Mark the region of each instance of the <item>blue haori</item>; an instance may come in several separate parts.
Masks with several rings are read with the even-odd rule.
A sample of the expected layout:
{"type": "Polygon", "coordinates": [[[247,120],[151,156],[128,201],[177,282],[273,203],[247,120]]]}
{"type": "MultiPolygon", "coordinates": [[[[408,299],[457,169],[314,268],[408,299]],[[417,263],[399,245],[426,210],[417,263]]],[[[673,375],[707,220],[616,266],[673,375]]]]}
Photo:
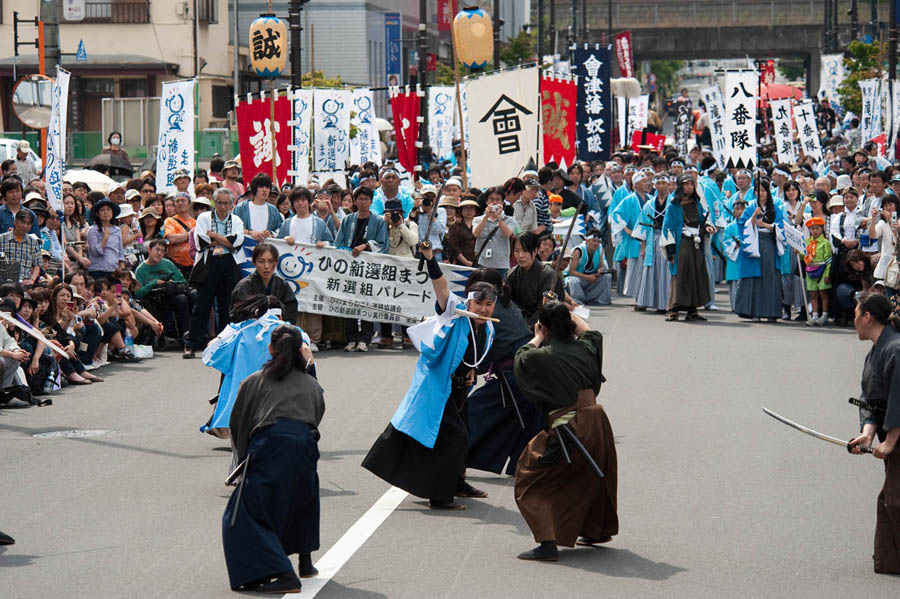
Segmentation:
{"type": "MultiPolygon", "coordinates": [[[[257,319],[230,324],[206,346],[202,358],[203,363],[220,371],[224,376],[219,389],[219,394],[214,413],[209,422],[200,428],[201,432],[208,432],[212,429],[228,429],[232,411],[239,387],[245,378],[261,369],[270,358],[268,350],[272,332],[278,325],[285,324],[278,309],[270,309],[257,319]]],[[[301,334],[305,343],[309,344],[309,336],[301,330],[301,334]]]]}
{"type": "MultiPolygon", "coordinates": [[[[409,337],[420,354],[410,387],[391,420],[391,425],[397,430],[409,436],[429,449],[434,448],[445,407],[451,391],[451,377],[462,361],[469,343],[470,337],[474,337],[474,330],[469,319],[456,313],[456,309],[466,310],[468,306],[457,296],[451,294],[443,311],[408,329],[409,337]]],[[[489,351],[494,337],[493,324],[487,322],[484,355],[489,351]]],[[[475,355],[476,363],[481,356],[475,355]]]]}

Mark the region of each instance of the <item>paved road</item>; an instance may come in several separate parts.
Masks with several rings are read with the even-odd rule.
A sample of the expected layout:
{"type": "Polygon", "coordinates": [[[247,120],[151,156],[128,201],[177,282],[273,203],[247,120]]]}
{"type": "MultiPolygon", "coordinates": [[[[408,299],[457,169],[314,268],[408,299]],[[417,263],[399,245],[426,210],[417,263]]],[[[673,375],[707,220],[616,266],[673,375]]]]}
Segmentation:
{"type": "MultiPolygon", "coordinates": [[[[515,505],[511,478],[470,471],[471,480],[491,493],[487,500],[467,500],[469,510],[449,514],[429,512],[417,498],[406,498],[319,593],[321,598],[530,597],[582,596],[586,589],[616,597],[792,597],[886,596],[897,591],[897,579],[872,574],[871,555],[876,496],[882,479],[881,464],[794,432],[762,415],[762,405],[846,439],[855,431],[856,415],[845,399],[857,393],[860,368],[867,348],[851,330],[811,329],[791,324],[752,325],[722,313],[711,314],[708,324],[666,323],[657,315],[633,312],[627,300],[593,313],[592,325],[606,334],[605,372],[609,380],[600,394],[615,429],[619,457],[621,534],[601,549],[564,550],[558,564],[532,564],[514,558],[533,543],[515,505]]],[[[142,365],[106,367],[107,383],[65,391],[51,407],[0,410],[1,529],[16,536],[17,544],[0,550],[0,597],[230,598],[220,540],[220,520],[229,492],[221,483],[231,460],[225,442],[199,433],[217,378],[212,371],[171,353],[142,365]],[[100,429],[114,432],[96,437],[37,439],[33,434],[66,429],[100,429]]],[[[322,556],[389,488],[358,465],[364,454],[386,424],[408,384],[416,355],[396,350],[354,354],[321,352],[318,365],[328,401],[321,440],[322,532],[322,556]]]]}

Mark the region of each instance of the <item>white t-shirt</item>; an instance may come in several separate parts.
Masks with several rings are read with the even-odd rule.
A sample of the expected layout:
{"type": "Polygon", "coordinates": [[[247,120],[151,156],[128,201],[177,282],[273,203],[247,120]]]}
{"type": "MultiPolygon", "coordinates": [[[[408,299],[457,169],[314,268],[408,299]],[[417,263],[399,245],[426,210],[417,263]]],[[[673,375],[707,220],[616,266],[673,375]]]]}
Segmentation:
{"type": "Polygon", "coordinates": [[[268,208],[267,204],[258,205],[250,201],[249,207],[250,221],[250,229],[254,231],[263,231],[267,230],[268,222],[268,208]]]}
{"type": "Polygon", "coordinates": [[[881,255],[874,272],[874,279],[884,279],[887,268],[894,254],[895,241],[893,232],[890,222],[882,220],[875,225],[877,238],[881,241],[881,255]]]}
{"type": "Polygon", "coordinates": [[[313,236],[313,220],[311,215],[301,219],[296,216],[291,219],[291,223],[289,233],[296,243],[315,243],[313,236]]]}

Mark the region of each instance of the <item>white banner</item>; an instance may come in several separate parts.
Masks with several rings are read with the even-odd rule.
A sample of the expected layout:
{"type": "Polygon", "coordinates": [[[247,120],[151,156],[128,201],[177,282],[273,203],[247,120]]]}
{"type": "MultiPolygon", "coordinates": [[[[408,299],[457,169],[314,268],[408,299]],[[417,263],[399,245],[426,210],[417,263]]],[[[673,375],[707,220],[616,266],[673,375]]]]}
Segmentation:
{"type": "Polygon", "coordinates": [[[774,135],[775,137],[778,161],[784,163],[792,163],[796,162],[796,155],[793,144],[793,133],[791,109],[791,103],[790,99],[770,100],[773,121],[774,135]]]}
{"type": "Polygon", "coordinates": [[[640,97],[631,99],[628,104],[627,131],[626,139],[630,140],[634,132],[646,128],[648,120],[649,102],[649,95],[641,95],[640,97]]]}
{"type": "Polygon", "coordinates": [[[727,161],[727,147],[724,129],[724,104],[721,92],[717,84],[716,85],[703,89],[701,93],[709,118],[709,126],[711,134],[712,146],[713,153],[719,169],[725,169],[727,161]]]}
{"type": "Polygon", "coordinates": [[[725,136],[727,148],[726,168],[753,168],[756,164],[757,145],[756,132],[756,110],[759,76],[756,70],[726,72],[724,89],[725,103],[725,136]]]}
{"type": "Polygon", "coordinates": [[[821,57],[821,64],[819,97],[827,98],[834,105],[840,103],[840,98],[837,92],[838,86],[842,83],[844,78],[843,54],[823,54],[821,57]]]}
{"type": "MultiPolygon", "coordinates": [[[[413,324],[434,314],[435,295],[426,270],[419,272],[417,259],[365,252],[354,258],[351,252],[331,247],[317,248],[312,245],[299,244],[291,246],[279,239],[271,239],[266,242],[274,245],[279,252],[277,274],[285,280],[297,298],[299,311],[372,321],[399,323],[405,325],[413,324]]],[[[451,292],[465,298],[465,285],[472,268],[441,264],[451,292]]],[[[246,256],[250,256],[255,243],[248,239],[242,248],[246,256]]],[[[248,274],[254,270],[248,259],[241,267],[248,274]]]]}
{"type": "Polygon", "coordinates": [[[805,254],[806,250],[805,244],[807,236],[805,229],[799,229],[791,224],[787,219],[784,220],[784,227],[785,239],[789,246],[790,246],[802,254],[805,254]]]}
{"type": "Polygon", "coordinates": [[[471,160],[468,164],[471,171],[470,184],[482,187],[501,184],[508,179],[517,175],[528,161],[536,155],[538,147],[539,69],[517,69],[511,71],[483,76],[469,83],[467,87],[469,98],[467,129],[471,132],[471,160]]]}
{"type": "Polygon", "coordinates": [[[805,155],[813,158],[817,162],[821,161],[823,157],[812,100],[805,100],[805,101],[795,104],[794,111],[798,135],[803,151],[805,155]]]}
{"type": "Polygon", "coordinates": [[[453,87],[440,87],[436,86],[429,88],[427,101],[428,115],[428,135],[429,143],[436,159],[441,159],[452,154],[452,143],[454,132],[455,93],[453,87]]]}
{"type": "Polygon", "coordinates": [[[295,89],[291,97],[292,105],[292,117],[294,121],[293,136],[293,166],[291,174],[294,178],[294,186],[307,186],[310,170],[311,141],[310,132],[312,117],[312,109],[313,97],[312,90],[306,89],[295,89]]]}
{"type": "Polygon", "coordinates": [[[352,91],[353,111],[357,115],[351,119],[358,132],[351,140],[351,151],[350,160],[352,164],[361,165],[366,162],[382,163],[380,140],[375,121],[376,116],[374,108],[373,95],[369,88],[357,88],[352,91]]]}
{"type": "Polygon", "coordinates": [[[193,176],[195,169],[194,142],[194,91],[195,79],[163,82],[160,103],[160,110],[156,176],[156,192],[171,192],[176,189],[173,181],[174,171],[184,168],[193,176]]]}
{"type": "Polygon", "coordinates": [[[893,159],[894,153],[893,148],[895,147],[897,139],[900,134],[900,81],[892,81],[892,121],[891,136],[888,145],[888,155],[893,159]]]}
{"type": "Polygon", "coordinates": [[[626,143],[626,138],[627,108],[628,103],[626,98],[621,96],[616,96],[615,98],[617,110],[618,135],[617,146],[620,147],[626,148],[630,147],[630,139],[626,143]]]}
{"type": "Polygon", "coordinates": [[[350,154],[349,132],[350,128],[350,116],[352,100],[352,94],[350,90],[315,89],[313,94],[314,100],[314,129],[315,161],[314,171],[334,171],[343,169],[350,154]]]}
{"type": "MultiPolygon", "coordinates": [[[[461,87],[459,104],[461,107],[463,122],[467,123],[465,129],[465,145],[467,153],[470,151],[470,131],[468,125],[468,95],[467,91],[469,83],[467,83],[461,87]]],[[[454,127],[454,139],[460,139],[460,123],[459,110],[455,97],[453,101],[454,127]]]]}
{"type": "Polygon", "coordinates": [[[863,143],[870,141],[881,134],[881,99],[879,91],[880,85],[880,81],[876,79],[867,79],[858,82],[861,91],[862,108],[861,112],[860,125],[863,143]]]}
{"type": "Polygon", "coordinates": [[[51,116],[47,131],[47,163],[45,167],[45,178],[46,196],[51,207],[55,210],[62,210],[62,186],[65,167],[66,143],[66,127],[68,96],[68,90],[70,73],[57,66],[57,77],[51,88],[51,116]]]}

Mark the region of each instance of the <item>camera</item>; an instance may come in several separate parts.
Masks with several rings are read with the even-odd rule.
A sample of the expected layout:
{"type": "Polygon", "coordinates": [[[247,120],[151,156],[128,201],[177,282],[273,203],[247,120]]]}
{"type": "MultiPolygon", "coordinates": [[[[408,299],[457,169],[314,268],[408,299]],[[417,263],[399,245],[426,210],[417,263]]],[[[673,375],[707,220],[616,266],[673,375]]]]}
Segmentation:
{"type": "Polygon", "coordinates": [[[424,207],[428,207],[432,206],[433,202],[432,198],[428,196],[424,196],[422,200],[422,204],[424,207]]]}
{"type": "Polygon", "coordinates": [[[403,219],[403,210],[401,201],[397,199],[393,199],[385,201],[385,212],[389,214],[391,223],[395,226],[399,224],[403,219]]]}
{"type": "Polygon", "coordinates": [[[399,224],[403,219],[403,215],[401,210],[390,210],[390,218],[391,222],[395,225],[399,224]]]}

